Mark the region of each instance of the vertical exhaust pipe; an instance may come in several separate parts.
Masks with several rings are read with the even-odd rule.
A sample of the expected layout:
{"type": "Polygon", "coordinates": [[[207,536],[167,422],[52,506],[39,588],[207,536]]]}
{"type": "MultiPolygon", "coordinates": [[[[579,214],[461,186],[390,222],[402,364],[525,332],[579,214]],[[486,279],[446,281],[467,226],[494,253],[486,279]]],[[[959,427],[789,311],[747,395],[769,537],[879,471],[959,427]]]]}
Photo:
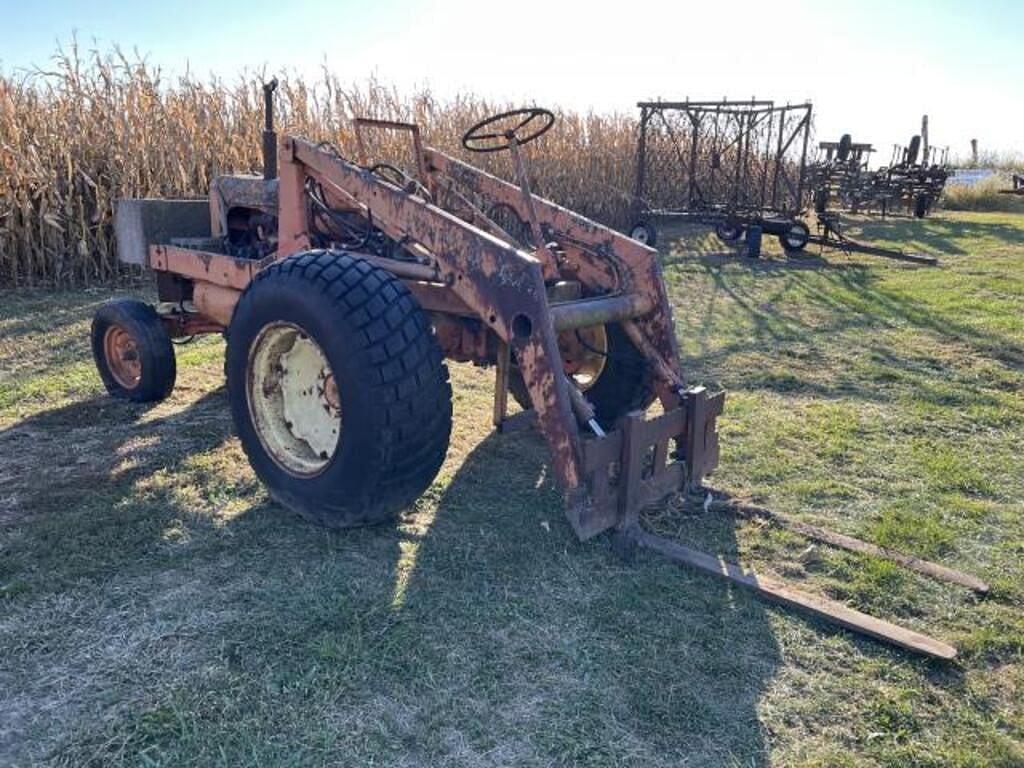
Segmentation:
{"type": "Polygon", "coordinates": [[[264,103],[264,127],[262,134],[263,176],[265,180],[271,180],[277,178],[277,135],[274,129],[274,121],[273,112],[274,100],[273,95],[278,86],[278,80],[275,78],[263,85],[264,103]]]}

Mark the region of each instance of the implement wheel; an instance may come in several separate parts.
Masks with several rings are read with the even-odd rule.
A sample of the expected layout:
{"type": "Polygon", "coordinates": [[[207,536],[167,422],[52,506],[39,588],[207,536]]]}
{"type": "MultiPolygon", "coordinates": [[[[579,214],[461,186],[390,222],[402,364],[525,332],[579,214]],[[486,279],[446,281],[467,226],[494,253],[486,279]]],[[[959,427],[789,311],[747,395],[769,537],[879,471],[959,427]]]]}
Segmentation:
{"type": "Polygon", "coordinates": [[[633,225],[630,230],[629,237],[634,240],[642,244],[652,248],[656,246],[657,240],[657,231],[653,225],[645,221],[639,221],[633,225]]]}
{"type": "Polygon", "coordinates": [[[243,294],[229,328],[227,356],[228,390],[234,426],[252,466],[275,500],[313,521],[333,528],[384,522],[416,499],[431,483],[445,458],[451,429],[452,409],[448,372],[426,316],[405,286],[390,273],[342,251],[314,251],[293,256],[262,271],[243,294]]]}
{"type": "Polygon", "coordinates": [[[167,398],[173,389],[176,377],[176,362],[170,337],[153,307],[135,299],[118,299],[104,303],[94,315],[91,332],[91,343],[94,360],[104,386],[112,396],[136,402],[155,402],[167,398]]]}
{"type": "Polygon", "coordinates": [[[739,240],[744,235],[744,228],[738,223],[727,221],[722,221],[715,225],[715,235],[722,241],[726,243],[733,243],[739,240]]]}
{"type": "Polygon", "coordinates": [[[798,221],[794,221],[790,226],[786,232],[778,236],[780,244],[787,254],[799,253],[805,249],[809,241],[810,233],[808,226],[804,222],[798,221]]]}

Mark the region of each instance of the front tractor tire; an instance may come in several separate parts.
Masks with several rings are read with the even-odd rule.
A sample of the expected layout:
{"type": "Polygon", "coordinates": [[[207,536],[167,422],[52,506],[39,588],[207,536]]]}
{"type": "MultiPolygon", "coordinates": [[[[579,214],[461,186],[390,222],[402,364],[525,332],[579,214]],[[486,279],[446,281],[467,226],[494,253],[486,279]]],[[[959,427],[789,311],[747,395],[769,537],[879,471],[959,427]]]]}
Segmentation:
{"type": "Polygon", "coordinates": [[[253,469],[276,501],[310,520],[329,527],[346,527],[384,522],[414,501],[433,481],[447,453],[452,421],[451,391],[447,368],[427,317],[405,286],[394,275],[346,252],[314,251],[292,256],[260,272],[239,301],[228,331],[226,367],[230,405],[235,429],[253,469]]]}
{"type": "Polygon", "coordinates": [[[103,303],[94,315],[91,330],[91,345],[95,364],[105,388],[113,397],[143,403],[162,401],[172,393],[176,378],[176,361],[170,337],[163,323],[152,306],[134,299],[117,299],[103,303]]]}

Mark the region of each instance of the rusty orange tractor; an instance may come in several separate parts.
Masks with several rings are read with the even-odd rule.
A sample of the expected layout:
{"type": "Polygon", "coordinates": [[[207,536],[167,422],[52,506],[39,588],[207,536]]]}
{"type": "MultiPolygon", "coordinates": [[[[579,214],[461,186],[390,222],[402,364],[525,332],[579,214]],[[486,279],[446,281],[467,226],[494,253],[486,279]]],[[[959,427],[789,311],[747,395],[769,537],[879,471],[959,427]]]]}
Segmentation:
{"type": "MultiPolygon", "coordinates": [[[[156,274],[158,305],[121,300],[104,304],[93,321],[92,342],[98,369],[111,394],[137,401],[157,401],[171,393],[176,372],[171,338],[225,333],[228,397],[236,432],[255,472],[278,502],[321,524],[340,527],[386,521],[422,493],[437,474],[448,448],[453,408],[446,359],[495,367],[494,423],[498,430],[532,422],[546,441],[572,529],[585,540],[611,528],[621,552],[638,544],[660,550],[670,557],[739,580],[729,573],[645,532],[638,523],[641,508],[698,486],[719,460],[715,418],[722,412],[723,396],[687,386],[681,370],[672,316],[656,251],[532,193],[522,146],[541,137],[556,121],[551,111],[533,108],[499,114],[474,126],[462,137],[467,151],[509,153],[516,183],[510,183],[424,144],[416,125],[372,120],[354,121],[360,148],[367,131],[398,131],[408,136],[413,159],[409,169],[343,157],[334,147],[287,135],[278,144],[271,119],[273,83],[267,86],[263,176],[222,176],[214,180],[207,200],[123,200],[115,212],[120,259],[146,266],[156,274]],[[508,417],[508,394],[523,407],[522,413],[508,417]],[[658,416],[645,413],[656,399],[662,405],[658,416]]],[[[945,646],[920,636],[900,644],[946,656],[945,646]]],[[[819,601],[800,605],[836,621],[832,605],[819,601]]]]}

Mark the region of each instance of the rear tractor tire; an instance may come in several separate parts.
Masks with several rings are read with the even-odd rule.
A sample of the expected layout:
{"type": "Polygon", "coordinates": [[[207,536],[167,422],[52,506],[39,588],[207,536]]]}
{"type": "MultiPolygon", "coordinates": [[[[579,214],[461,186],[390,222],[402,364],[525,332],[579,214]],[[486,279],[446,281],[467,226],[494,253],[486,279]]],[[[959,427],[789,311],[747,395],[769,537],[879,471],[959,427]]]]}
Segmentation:
{"type": "Polygon", "coordinates": [[[161,401],[171,395],[176,379],[176,362],[173,348],[169,334],[153,307],[143,302],[132,299],[116,299],[105,303],[95,312],[91,329],[91,344],[94,360],[102,381],[109,394],[118,398],[140,403],[161,401]]]}
{"type": "Polygon", "coordinates": [[[275,500],[313,522],[336,528],[378,523],[389,520],[423,493],[435,477],[447,453],[452,421],[452,405],[448,371],[426,315],[402,282],[390,273],[343,251],[313,251],[292,256],[261,271],[240,299],[229,328],[227,351],[228,393],[235,428],[252,467],[275,500]]]}

